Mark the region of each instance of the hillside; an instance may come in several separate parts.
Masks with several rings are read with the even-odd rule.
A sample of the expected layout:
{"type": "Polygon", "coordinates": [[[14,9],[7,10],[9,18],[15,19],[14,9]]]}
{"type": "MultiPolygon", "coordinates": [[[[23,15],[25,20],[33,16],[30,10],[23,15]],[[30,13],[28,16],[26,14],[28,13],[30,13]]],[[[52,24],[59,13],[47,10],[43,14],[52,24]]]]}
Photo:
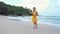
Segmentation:
{"type": "Polygon", "coordinates": [[[29,11],[32,11],[30,9],[19,6],[18,8],[18,6],[14,6],[3,3],[5,2],[0,2],[0,15],[16,15],[20,16],[25,15],[31,15],[29,11]]]}

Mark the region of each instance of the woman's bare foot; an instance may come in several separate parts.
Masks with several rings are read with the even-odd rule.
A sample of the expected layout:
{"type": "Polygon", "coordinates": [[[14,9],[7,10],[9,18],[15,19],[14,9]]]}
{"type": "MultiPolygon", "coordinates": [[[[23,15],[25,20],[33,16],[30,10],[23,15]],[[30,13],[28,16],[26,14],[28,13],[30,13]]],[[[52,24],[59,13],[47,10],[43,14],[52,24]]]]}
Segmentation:
{"type": "Polygon", "coordinates": [[[35,27],[32,28],[35,29],[35,27]]]}
{"type": "Polygon", "coordinates": [[[33,29],[39,29],[37,27],[33,27],[33,29]]]}

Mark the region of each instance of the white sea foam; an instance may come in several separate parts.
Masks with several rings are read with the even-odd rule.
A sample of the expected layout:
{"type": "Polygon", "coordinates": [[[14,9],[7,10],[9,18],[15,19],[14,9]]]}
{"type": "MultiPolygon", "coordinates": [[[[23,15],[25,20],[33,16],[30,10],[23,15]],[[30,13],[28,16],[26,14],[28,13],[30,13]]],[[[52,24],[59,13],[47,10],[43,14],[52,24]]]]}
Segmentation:
{"type": "MultiPolygon", "coordinates": [[[[52,19],[49,20],[51,20],[50,23],[48,18],[48,21],[44,19],[46,19],[47,18],[42,19],[39,17],[37,17],[41,19],[38,19],[38,23],[41,24],[51,25],[52,26],[56,28],[60,29],[60,24],[58,24],[58,22],[54,21],[57,23],[51,23],[52,19]]],[[[29,17],[25,16],[27,17],[23,17],[19,16],[20,17],[7,17],[10,19],[20,20],[21,21],[32,22],[31,20],[31,16],[29,17]]],[[[59,18],[59,20],[60,20],[60,19],[59,18]]],[[[59,21],[59,23],[60,23],[60,22],[59,21]]]]}

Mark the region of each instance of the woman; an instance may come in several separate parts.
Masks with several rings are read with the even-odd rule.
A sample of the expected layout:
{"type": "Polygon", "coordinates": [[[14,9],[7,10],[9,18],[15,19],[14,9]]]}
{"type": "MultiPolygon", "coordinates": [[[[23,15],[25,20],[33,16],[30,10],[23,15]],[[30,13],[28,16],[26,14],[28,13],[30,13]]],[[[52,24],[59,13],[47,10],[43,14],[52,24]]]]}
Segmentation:
{"type": "Polygon", "coordinates": [[[32,21],[34,25],[34,29],[37,29],[38,28],[37,21],[37,16],[38,14],[35,7],[33,7],[32,16],[32,21]]]}

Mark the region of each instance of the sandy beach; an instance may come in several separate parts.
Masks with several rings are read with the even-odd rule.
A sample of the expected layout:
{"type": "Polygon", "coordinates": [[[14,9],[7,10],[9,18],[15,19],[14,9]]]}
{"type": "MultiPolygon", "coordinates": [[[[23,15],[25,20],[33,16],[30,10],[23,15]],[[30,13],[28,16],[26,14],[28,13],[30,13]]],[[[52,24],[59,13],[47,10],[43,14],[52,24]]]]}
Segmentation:
{"type": "Polygon", "coordinates": [[[18,21],[12,20],[10,20],[6,17],[8,16],[0,16],[0,34],[60,34],[60,29],[57,29],[51,26],[43,24],[38,24],[38,29],[33,29],[33,24],[29,22],[30,23],[26,22],[18,21]]]}

